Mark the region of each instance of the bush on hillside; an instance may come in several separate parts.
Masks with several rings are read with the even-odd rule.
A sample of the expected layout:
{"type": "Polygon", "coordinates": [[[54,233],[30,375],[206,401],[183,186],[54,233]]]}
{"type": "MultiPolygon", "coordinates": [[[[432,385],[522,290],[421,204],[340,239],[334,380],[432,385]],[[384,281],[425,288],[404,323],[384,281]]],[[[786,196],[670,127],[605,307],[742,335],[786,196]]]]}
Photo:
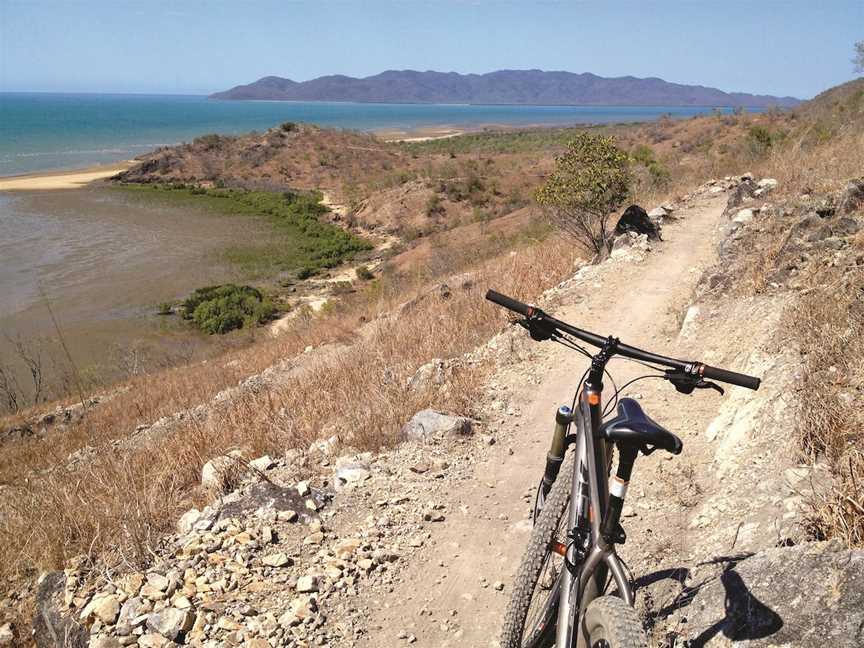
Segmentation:
{"type": "Polygon", "coordinates": [[[232,284],[224,284],[197,289],[183,302],[184,318],[190,320],[200,329],[209,334],[223,334],[236,329],[257,325],[268,321],[275,312],[275,306],[258,290],[249,286],[239,286],[232,284]]]}
{"type": "Polygon", "coordinates": [[[609,225],[609,218],[624,202],[630,194],[632,180],[629,156],[617,147],[613,137],[595,135],[582,131],[571,140],[565,153],[557,158],[554,172],[538,190],[536,196],[537,200],[558,227],[574,237],[578,244],[593,254],[596,261],[604,257],[611,251],[611,240],[613,229],[609,225]]]}

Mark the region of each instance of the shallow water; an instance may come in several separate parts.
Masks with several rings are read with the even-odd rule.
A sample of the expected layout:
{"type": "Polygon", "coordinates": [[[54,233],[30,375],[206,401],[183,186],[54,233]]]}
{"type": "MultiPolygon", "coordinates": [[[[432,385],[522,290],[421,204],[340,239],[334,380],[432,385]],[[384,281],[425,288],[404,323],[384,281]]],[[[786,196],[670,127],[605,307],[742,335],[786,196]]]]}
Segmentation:
{"type": "Polygon", "coordinates": [[[182,298],[193,289],[208,284],[240,279],[235,271],[222,261],[219,252],[228,246],[264,240],[270,232],[267,223],[248,218],[198,212],[152,204],[109,187],[79,190],[0,194],[0,365],[12,363],[14,340],[23,339],[29,347],[42,349],[54,364],[64,363],[58,343],[58,327],[78,368],[106,377],[114,377],[133,348],[156,362],[197,355],[213,344],[206,337],[191,331],[175,317],[156,316],[157,304],[182,298]],[[59,326],[53,324],[48,305],[59,326]]]}

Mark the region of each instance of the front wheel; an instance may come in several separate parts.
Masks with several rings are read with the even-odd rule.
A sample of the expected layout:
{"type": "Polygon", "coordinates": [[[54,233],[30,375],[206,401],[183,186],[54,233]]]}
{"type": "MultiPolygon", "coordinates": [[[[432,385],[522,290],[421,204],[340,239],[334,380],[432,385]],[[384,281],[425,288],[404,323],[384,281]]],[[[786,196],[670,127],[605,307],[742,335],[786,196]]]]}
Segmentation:
{"type": "Polygon", "coordinates": [[[648,644],[641,622],[635,610],[621,599],[617,597],[606,595],[592,601],[587,608],[584,617],[584,624],[585,634],[588,639],[588,648],[647,648],[648,644]]]}
{"type": "Polygon", "coordinates": [[[553,643],[558,605],[559,580],[564,564],[563,558],[552,550],[552,542],[568,543],[567,526],[571,483],[574,459],[573,453],[568,453],[557,479],[537,516],[540,503],[535,504],[535,522],[526,551],[515,578],[510,602],[506,611],[500,643],[501,648],[545,648],[553,643]]]}

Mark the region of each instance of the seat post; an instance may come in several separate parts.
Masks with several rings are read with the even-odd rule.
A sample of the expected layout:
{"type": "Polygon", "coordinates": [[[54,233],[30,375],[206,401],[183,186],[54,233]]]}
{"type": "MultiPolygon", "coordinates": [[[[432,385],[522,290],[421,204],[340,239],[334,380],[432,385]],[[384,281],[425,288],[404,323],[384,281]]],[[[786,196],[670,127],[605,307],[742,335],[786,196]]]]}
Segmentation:
{"type": "Polygon", "coordinates": [[[608,508],[601,529],[601,535],[607,544],[613,544],[616,538],[625,497],[634,464],[639,451],[635,445],[629,444],[618,444],[619,458],[615,477],[611,479],[609,488],[610,492],[608,508]]]}

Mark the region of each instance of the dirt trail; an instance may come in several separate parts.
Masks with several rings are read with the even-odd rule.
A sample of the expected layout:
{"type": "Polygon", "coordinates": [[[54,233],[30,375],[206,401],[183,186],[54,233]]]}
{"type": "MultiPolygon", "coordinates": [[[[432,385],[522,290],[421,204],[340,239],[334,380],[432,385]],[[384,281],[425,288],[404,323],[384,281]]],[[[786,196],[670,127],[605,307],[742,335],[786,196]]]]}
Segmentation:
{"type": "MultiPolygon", "coordinates": [[[[417,646],[495,646],[511,583],[530,530],[527,494],[532,493],[542,467],[557,405],[568,402],[585,365],[580,356],[555,344],[533,345],[531,359],[502,370],[496,381],[512,390],[513,396],[503,416],[491,423],[498,441],[472,478],[465,481],[450,494],[448,524],[437,527],[426,547],[426,557],[408,568],[390,594],[368,602],[370,613],[367,638],[358,645],[379,647],[399,645],[413,634],[417,646]]],[[[663,230],[666,240],[641,263],[619,263],[598,282],[588,282],[575,297],[555,309],[556,316],[602,334],[614,334],[626,342],[671,355],[686,356],[678,342],[679,314],[685,310],[702,270],[716,260],[715,243],[726,196],[722,194],[700,200],[679,222],[663,230]]],[[[644,399],[646,409],[657,420],[679,434],[685,442],[685,459],[690,464],[702,461],[700,444],[688,448],[718,411],[720,398],[701,395],[690,399],[678,398],[668,384],[644,380],[626,391],[644,399]]],[[[624,525],[635,540],[621,550],[637,573],[647,562],[637,558],[640,554],[663,556],[654,552],[657,533],[647,529],[663,527],[662,537],[683,537],[678,532],[686,528],[685,514],[656,511],[624,525]]],[[[626,516],[633,519],[665,482],[656,473],[663,459],[659,452],[638,462],[626,516]]],[[[646,371],[633,363],[613,362],[609,367],[618,384],[646,371]]]]}

